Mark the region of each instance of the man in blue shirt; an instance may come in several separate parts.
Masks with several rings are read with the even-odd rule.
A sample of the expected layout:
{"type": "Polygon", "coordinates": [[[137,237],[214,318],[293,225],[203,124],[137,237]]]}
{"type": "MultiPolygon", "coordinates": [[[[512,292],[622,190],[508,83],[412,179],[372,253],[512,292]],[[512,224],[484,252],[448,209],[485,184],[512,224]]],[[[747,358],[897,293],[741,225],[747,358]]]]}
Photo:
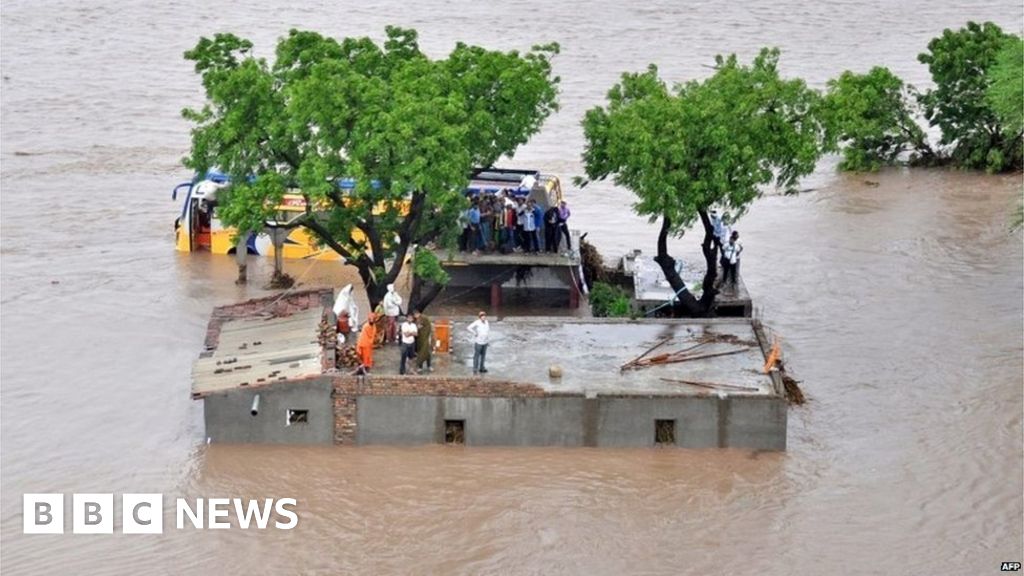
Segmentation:
{"type": "Polygon", "coordinates": [[[537,253],[537,223],[535,219],[535,206],[534,202],[531,198],[527,203],[523,211],[523,232],[525,239],[524,251],[531,253],[537,253]]]}
{"type": "Polygon", "coordinates": [[[470,226],[469,243],[474,253],[479,251],[481,247],[482,239],[480,232],[480,227],[481,215],[479,207],[478,199],[474,198],[471,206],[469,210],[469,218],[470,226]]]}
{"type": "Polygon", "coordinates": [[[533,206],[533,210],[534,222],[537,229],[536,232],[536,244],[539,252],[545,250],[544,239],[545,241],[544,232],[545,223],[544,220],[544,212],[540,205],[535,203],[533,206]]]}

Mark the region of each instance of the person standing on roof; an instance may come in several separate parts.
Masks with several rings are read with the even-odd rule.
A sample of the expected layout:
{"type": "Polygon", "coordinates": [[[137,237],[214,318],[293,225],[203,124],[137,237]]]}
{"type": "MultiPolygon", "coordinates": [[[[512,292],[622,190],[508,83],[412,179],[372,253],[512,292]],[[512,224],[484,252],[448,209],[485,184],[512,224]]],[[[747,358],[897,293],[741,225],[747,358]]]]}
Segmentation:
{"type": "Polygon", "coordinates": [[[376,330],[374,326],[376,319],[376,314],[371,312],[366,323],[361,330],[357,341],[356,352],[360,362],[360,366],[357,370],[357,374],[365,374],[369,373],[373,365],[373,355],[374,341],[376,337],[376,330]]]}
{"type": "Polygon", "coordinates": [[[516,204],[515,212],[516,218],[516,231],[515,252],[521,252],[525,249],[526,243],[526,235],[524,230],[525,216],[527,210],[524,199],[523,197],[516,197],[516,204]]]}
{"type": "Polygon", "coordinates": [[[384,342],[388,343],[396,341],[397,323],[398,316],[401,314],[402,298],[395,290],[394,284],[387,284],[387,292],[383,300],[384,313],[386,317],[385,332],[386,332],[384,342]]]}
{"type": "Polygon", "coordinates": [[[559,241],[559,208],[556,206],[551,206],[544,214],[545,251],[551,253],[557,253],[559,241]]]}
{"type": "Polygon", "coordinates": [[[488,193],[483,195],[480,205],[480,238],[479,249],[488,252],[491,250],[493,241],[494,213],[494,199],[493,195],[488,193]]]}
{"type": "Polygon", "coordinates": [[[387,319],[384,313],[384,305],[382,300],[373,311],[377,319],[373,322],[375,333],[374,345],[379,348],[381,346],[385,343],[386,329],[386,325],[387,319]]]}
{"type": "Polygon", "coordinates": [[[562,236],[564,235],[568,253],[572,253],[571,238],[567,222],[571,214],[570,210],[565,199],[559,202],[558,213],[558,232],[556,232],[556,248],[555,252],[557,252],[557,248],[562,236]]]}
{"type": "Polygon", "coordinates": [[[524,250],[530,253],[537,253],[537,224],[535,220],[535,204],[532,198],[527,203],[523,215],[523,230],[526,242],[526,246],[524,246],[524,250]]]}
{"type": "Polygon", "coordinates": [[[516,247],[518,237],[516,203],[510,198],[506,198],[504,211],[506,222],[506,229],[505,248],[504,253],[512,253],[516,247]]]}
{"type": "Polygon", "coordinates": [[[432,372],[432,354],[433,340],[432,321],[418,309],[414,313],[414,317],[418,330],[416,338],[416,362],[417,370],[421,372],[425,369],[432,372]]]}
{"type": "Polygon", "coordinates": [[[544,212],[539,203],[533,203],[533,211],[534,223],[536,227],[536,234],[535,232],[537,250],[542,252],[545,248],[545,243],[544,232],[545,228],[544,217],[544,212]]]}
{"type": "Polygon", "coordinates": [[[468,213],[470,225],[470,230],[469,234],[468,247],[474,254],[479,253],[482,242],[482,238],[480,228],[481,219],[480,202],[478,197],[474,197],[468,213]]]}
{"type": "Polygon", "coordinates": [[[738,239],[739,235],[737,231],[733,231],[729,241],[723,248],[723,286],[735,291],[737,284],[737,277],[740,260],[740,254],[744,248],[738,239]]]}
{"type": "MultiPolygon", "coordinates": [[[[407,362],[416,355],[416,350],[415,344],[418,331],[418,327],[411,316],[407,316],[401,324],[400,331],[400,343],[401,349],[400,370],[400,374],[404,375],[407,371],[407,362]]],[[[415,369],[411,371],[415,374],[415,369]]]]}
{"type": "Polygon", "coordinates": [[[709,217],[712,227],[714,240],[718,245],[719,250],[723,248],[728,239],[726,236],[726,229],[723,217],[716,208],[710,211],[709,217]]]}
{"type": "Polygon", "coordinates": [[[473,336],[474,347],[473,364],[473,374],[484,374],[488,372],[485,366],[486,354],[489,341],[489,333],[490,329],[485,312],[481,310],[478,314],[478,319],[469,325],[467,329],[473,336]]]}

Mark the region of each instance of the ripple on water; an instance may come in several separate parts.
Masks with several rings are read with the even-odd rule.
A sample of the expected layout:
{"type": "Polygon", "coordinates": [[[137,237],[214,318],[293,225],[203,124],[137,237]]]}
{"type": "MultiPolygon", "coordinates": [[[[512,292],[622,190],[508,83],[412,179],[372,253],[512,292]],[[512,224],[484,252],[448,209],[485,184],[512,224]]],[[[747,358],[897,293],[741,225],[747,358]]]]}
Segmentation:
{"type": "MultiPolygon", "coordinates": [[[[705,76],[716,52],[736,52],[747,59],[765,44],[783,48],[782,69],[819,87],[843,70],[885,65],[919,88],[928,88],[927,70],[915,60],[930,38],[969,19],[996,19],[1016,31],[1017,3],[991,2],[966,10],[957,2],[670,2],[454,2],[344,4],[301,1],[286,4],[261,2],[111,3],[5,3],[3,28],[2,242],[3,270],[3,564],[5,574],[163,572],[226,573],[718,573],[724,565],[762,574],[891,573],[901,564],[941,573],[977,573],[1021,553],[1022,255],[1020,235],[1006,233],[1005,216],[1020,197],[1019,179],[922,170],[836,176],[832,157],[802,184],[813,191],[793,197],[771,194],[755,204],[739,224],[745,243],[743,274],[765,319],[784,339],[788,365],[811,396],[811,404],[791,411],[787,454],[639,450],[203,447],[201,408],[188,398],[188,374],[212,306],[267,293],[258,287],[236,288],[231,260],[171,251],[171,225],[180,208],[169,189],[190,176],[178,163],[190,140],[179,110],[199,103],[199,83],[182,54],[203,34],[230,30],[253,39],[261,57],[290,26],[314,27],[330,34],[382,37],[384,24],[417,25],[425,52],[441,56],[459,39],[507,49],[558,39],[562,108],[508,165],[534,165],[563,177],[576,222],[610,259],[637,248],[653,253],[656,227],[630,213],[633,195],[604,180],[577,191],[570,177],[582,174],[580,118],[624,72],[656,63],[669,82],[705,76]],[[293,532],[169,531],[159,539],[40,539],[21,536],[19,491],[158,491],[168,496],[298,496],[303,526],[293,532]]],[[[353,281],[337,264],[288,263],[288,270],[309,284],[353,281]]],[[[672,252],[699,262],[692,233],[671,242],[672,252]]],[[[440,315],[477,307],[469,294],[469,304],[447,303],[440,315]]],[[[270,264],[253,260],[252,276],[266,279],[270,264]]]]}

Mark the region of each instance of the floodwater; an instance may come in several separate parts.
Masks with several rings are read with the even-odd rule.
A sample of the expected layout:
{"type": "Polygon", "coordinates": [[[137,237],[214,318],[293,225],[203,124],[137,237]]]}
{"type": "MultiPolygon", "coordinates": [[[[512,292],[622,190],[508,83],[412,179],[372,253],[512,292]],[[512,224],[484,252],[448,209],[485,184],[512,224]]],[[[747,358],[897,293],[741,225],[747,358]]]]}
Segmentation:
{"type": "MultiPolygon", "coordinates": [[[[751,56],[762,44],[782,47],[784,70],[819,86],[845,69],[885,65],[920,87],[928,73],[914,58],[943,28],[988,18],[1018,33],[1023,21],[1019,2],[757,0],[752,2],[421,2],[124,2],[10,1],[2,8],[2,500],[3,574],[273,573],[784,574],[979,574],[1022,559],[1022,240],[1006,226],[1021,193],[1021,177],[896,169],[875,175],[837,175],[827,159],[799,197],[766,196],[741,220],[745,280],[762,317],[784,338],[786,359],[812,401],[791,412],[787,454],[664,450],[206,447],[199,404],[189,399],[189,369],[201,345],[210,307],[258,294],[269,273],[266,261],[254,267],[254,286],[237,289],[231,259],[173,252],[171,186],[190,177],[178,162],[188,147],[188,128],[178,111],[199,101],[199,82],[181,55],[200,35],[229,30],[252,39],[263,56],[289,27],[312,27],[332,35],[381,34],[386,23],[417,27],[426,51],[441,56],[458,40],[512,49],[552,40],[561,42],[562,109],[514,160],[568,178],[580,174],[581,116],[623,72],[654,62],[673,81],[705,75],[716,51],[751,56]],[[162,492],[166,497],[295,497],[302,520],[287,532],[168,530],[162,536],[22,536],[21,494],[30,492],[162,492]]],[[[630,194],[607,182],[570,193],[575,222],[609,258],[638,247],[653,252],[656,228],[629,214],[630,194]]],[[[288,269],[307,285],[344,280],[338,266],[295,262],[288,269]]],[[[684,239],[673,244],[680,254],[697,251],[684,239]]]]}

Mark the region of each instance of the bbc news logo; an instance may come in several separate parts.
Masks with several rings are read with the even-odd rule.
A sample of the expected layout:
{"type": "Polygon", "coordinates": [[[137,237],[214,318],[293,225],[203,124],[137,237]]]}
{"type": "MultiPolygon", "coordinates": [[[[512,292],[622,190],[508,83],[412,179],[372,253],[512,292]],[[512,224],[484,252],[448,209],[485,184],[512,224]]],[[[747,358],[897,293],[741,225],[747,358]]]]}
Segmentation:
{"type": "MultiPolygon", "coordinates": [[[[292,498],[271,499],[211,498],[197,498],[193,501],[178,497],[174,502],[176,529],[181,530],[189,525],[196,529],[229,529],[235,527],[230,520],[233,516],[238,528],[264,530],[270,527],[282,530],[291,530],[297,526],[296,500],[292,498]]],[[[75,534],[114,534],[114,495],[109,493],[74,493],[71,499],[71,532],[75,534]]],[[[125,534],[161,534],[164,530],[164,499],[161,493],[134,494],[126,493],[121,496],[120,506],[121,532],[125,534]]],[[[65,530],[65,495],[60,493],[34,493],[23,495],[23,534],[63,534],[65,530]]]]}

